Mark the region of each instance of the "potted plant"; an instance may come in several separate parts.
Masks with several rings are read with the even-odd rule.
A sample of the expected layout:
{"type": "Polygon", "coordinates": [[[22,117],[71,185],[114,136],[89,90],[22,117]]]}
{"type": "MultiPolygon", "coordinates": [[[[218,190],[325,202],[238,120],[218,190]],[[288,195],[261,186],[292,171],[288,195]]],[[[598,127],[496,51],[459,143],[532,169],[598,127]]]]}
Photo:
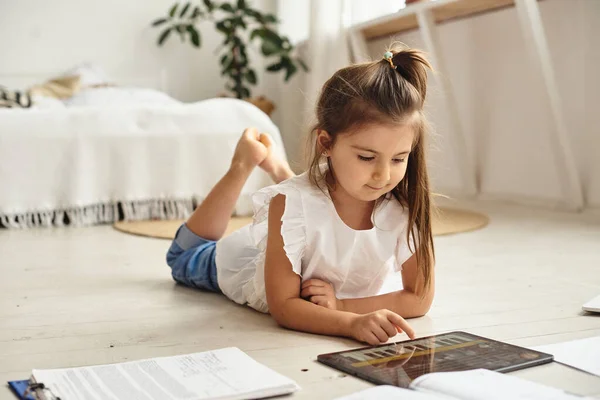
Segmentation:
{"type": "MultiPolygon", "coordinates": [[[[251,86],[258,82],[256,71],[252,67],[247,52],[247,44],[259,39],[262,55],[275,60],[265,68],[269,72],[283,71],[286,83],[298,70],[298,66],[308,72],[306,64],[298,57],[293,56],[294,47],[287,37],[279,35],[271,26],[279,22],[273,14],[264,14],[250,6],[249,1],[241,0],[217,3],[211,0],[203,0],[200,4],[184,3],[176,3],[171,6],[166,16],[153,21],[152,26],[161,29],[158,39],[158,46],[163,45],[168,38],[178,34],[184,43],[187,39],[194,47],[201,48],[201,34],[196,25],[205,20],[213,21],[216,29],[224,37],[220,50],[221,76],[228,76],[227,90],[238,98],[248,100],[251,96],[251,86]]],[[[263,97],[249,100],[266,111],[274,107],[263,97]]]]}

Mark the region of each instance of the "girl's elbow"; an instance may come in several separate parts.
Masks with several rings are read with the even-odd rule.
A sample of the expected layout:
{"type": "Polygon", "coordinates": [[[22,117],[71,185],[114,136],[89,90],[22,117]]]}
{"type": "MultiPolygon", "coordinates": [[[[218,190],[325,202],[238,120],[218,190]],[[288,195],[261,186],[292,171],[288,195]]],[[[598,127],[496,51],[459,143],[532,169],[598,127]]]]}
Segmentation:
{"type": "Polygon", "coordinates": [[[431,308],[433,301],[433,294],[431,294],[420,300],[419,305],[418,304],[416,311],[416,317],[420,317],[424,316],[428,313],[431,308]]]}
{"type": "Polygon", "coordinates": [[[429,304],[423,304],[419,307],[417,309],[414,317],[416,318],[425,316],[429,311],[431,307],[431,303],[427,303],[429,304]]]}
{"type": "Polygon", "coordinates": [[[433,301],[433,294],[432,292],[422,296],[413,293],[413,302],[410,308],[409,306],[405,316],[403,315],[406,318],[417,318],[425,316],[429,311],[432,305],[433,301]]]}
{"type": "Polygon", "coordinates": [[[279,310],[274,312],[270,309],[270,313],[273,318],[278,325],[283,328],[288,329],[295,329],[292,323],[290,318],[287,318],[285,313],[280,311],[279,310]]]}
{"type": "Polygon", "coordinates": [[[269,313],[278,325],[284,328],[291,328],[289,324],[289,318],[286,317],[287,315],[285,308],[286,308],[285,301],[278,301],[270,300],[272,301],[267,301],[269,309],[269,313]]]}
{"type": "Polygon", "coordinates": [[[267,302],[268,306],[269,313],[278,325],[282,326],[283,319],[282,318],[282,314],[278,306],[272,302],[269,301],[267,302]]]}

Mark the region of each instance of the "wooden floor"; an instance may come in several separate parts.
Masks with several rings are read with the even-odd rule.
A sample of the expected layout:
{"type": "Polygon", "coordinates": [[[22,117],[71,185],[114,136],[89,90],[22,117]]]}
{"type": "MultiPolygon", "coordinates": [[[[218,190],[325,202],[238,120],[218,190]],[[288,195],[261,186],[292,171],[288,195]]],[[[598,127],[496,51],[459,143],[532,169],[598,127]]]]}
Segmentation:
{"type": "MultiPolygon", "coordinates": [[[[219,295],[195,291],[174,284],[164,260],[169,241],[127,235],[113,230],[109,225],[91,228],[17,231],[0,230],[0,380],[27,378],[32,368],[51,368],[116,362],[237,346],[260,362],[297,381],[302,388],[293,398],[329,399],[366,388],[369,384],[318,364],[315,360],[318,354],[355,347],[359,344],[350,340],[292,332],[279,328],[270,317],[236,305],[219,295]]],[[[452,330],[462,330],[523,346],[532,346],[600,335],[600,315],[584,314],[581,310],[582,303],[600,294],[600,223],[597,215],[560,213],[489,203],[475,203],[467,206],[489,213],[491,224],[481,231],[437,238],[437,297],[428,316],[411,321],[420,337],[452,330]]],[[[518,376],[581,394],[600,396],[600,379],[556,363],[513,373],[518,376]]],[[[7,388],[0,388],[0,399],[13,399],[7,388]]]]}

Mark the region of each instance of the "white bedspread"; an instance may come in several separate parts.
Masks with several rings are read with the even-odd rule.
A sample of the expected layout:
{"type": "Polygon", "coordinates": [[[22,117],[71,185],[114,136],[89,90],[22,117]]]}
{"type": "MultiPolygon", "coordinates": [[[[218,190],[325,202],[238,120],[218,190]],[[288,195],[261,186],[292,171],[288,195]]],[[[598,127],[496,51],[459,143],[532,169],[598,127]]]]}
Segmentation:
{"type": "MultiPolygon", "coordinates": [[[[227,169],[237,141],[244,128],[252,126],[273,136],[283,157],[283,146],[278,129],[266,115],[249,103],[234,99],[216,98],[196,103],[135,107],[71,107],[47,109],[5,110],[0,112],[0,222],[8,227],[51,226],[61,225],[66,221],[77,226],[116,221],[119,217],[127,219],[183,218],[191,212],[193,203],[202,199],[227,169]]],[[[246,184],[236,210],[239,215],[251,214],[250,195],[256,190],[272,183],[262,170],[257,169],[246,184]]]]}

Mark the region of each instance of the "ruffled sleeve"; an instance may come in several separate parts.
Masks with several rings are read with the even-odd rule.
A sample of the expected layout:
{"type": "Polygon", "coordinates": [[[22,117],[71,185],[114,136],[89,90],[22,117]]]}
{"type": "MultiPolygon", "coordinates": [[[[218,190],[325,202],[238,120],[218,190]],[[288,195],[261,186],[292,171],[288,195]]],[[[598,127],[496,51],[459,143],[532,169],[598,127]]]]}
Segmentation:
{"type": "Polygon", "coordinates": [[[403,267],[402,266],[414,253],[416,249],[416,243],[411,234],[410,246],[407,240],[406,231],[405,229],[398,238],[396,249],[396,271],[401,271],[403,267]]]}
{"type": "Polygon", "coordinates": [[[298,275],[302,275],[302,259],[304,255],[306,246],[306,229],[301,192],[294,184],[295,177],[289,180],[280,184],[264,188],[255,193],[252,197],[254,212],[253,224],[251,225],[250,232],[253,241],[255,245],[261,252],[264,258],[266,248],[268,229],[268,211],[272,198],[279,194],[285,195],[285,209],[282,218],[281,234],[284,242],[284,250],[292,266],[293,271],[298,275]]]}

